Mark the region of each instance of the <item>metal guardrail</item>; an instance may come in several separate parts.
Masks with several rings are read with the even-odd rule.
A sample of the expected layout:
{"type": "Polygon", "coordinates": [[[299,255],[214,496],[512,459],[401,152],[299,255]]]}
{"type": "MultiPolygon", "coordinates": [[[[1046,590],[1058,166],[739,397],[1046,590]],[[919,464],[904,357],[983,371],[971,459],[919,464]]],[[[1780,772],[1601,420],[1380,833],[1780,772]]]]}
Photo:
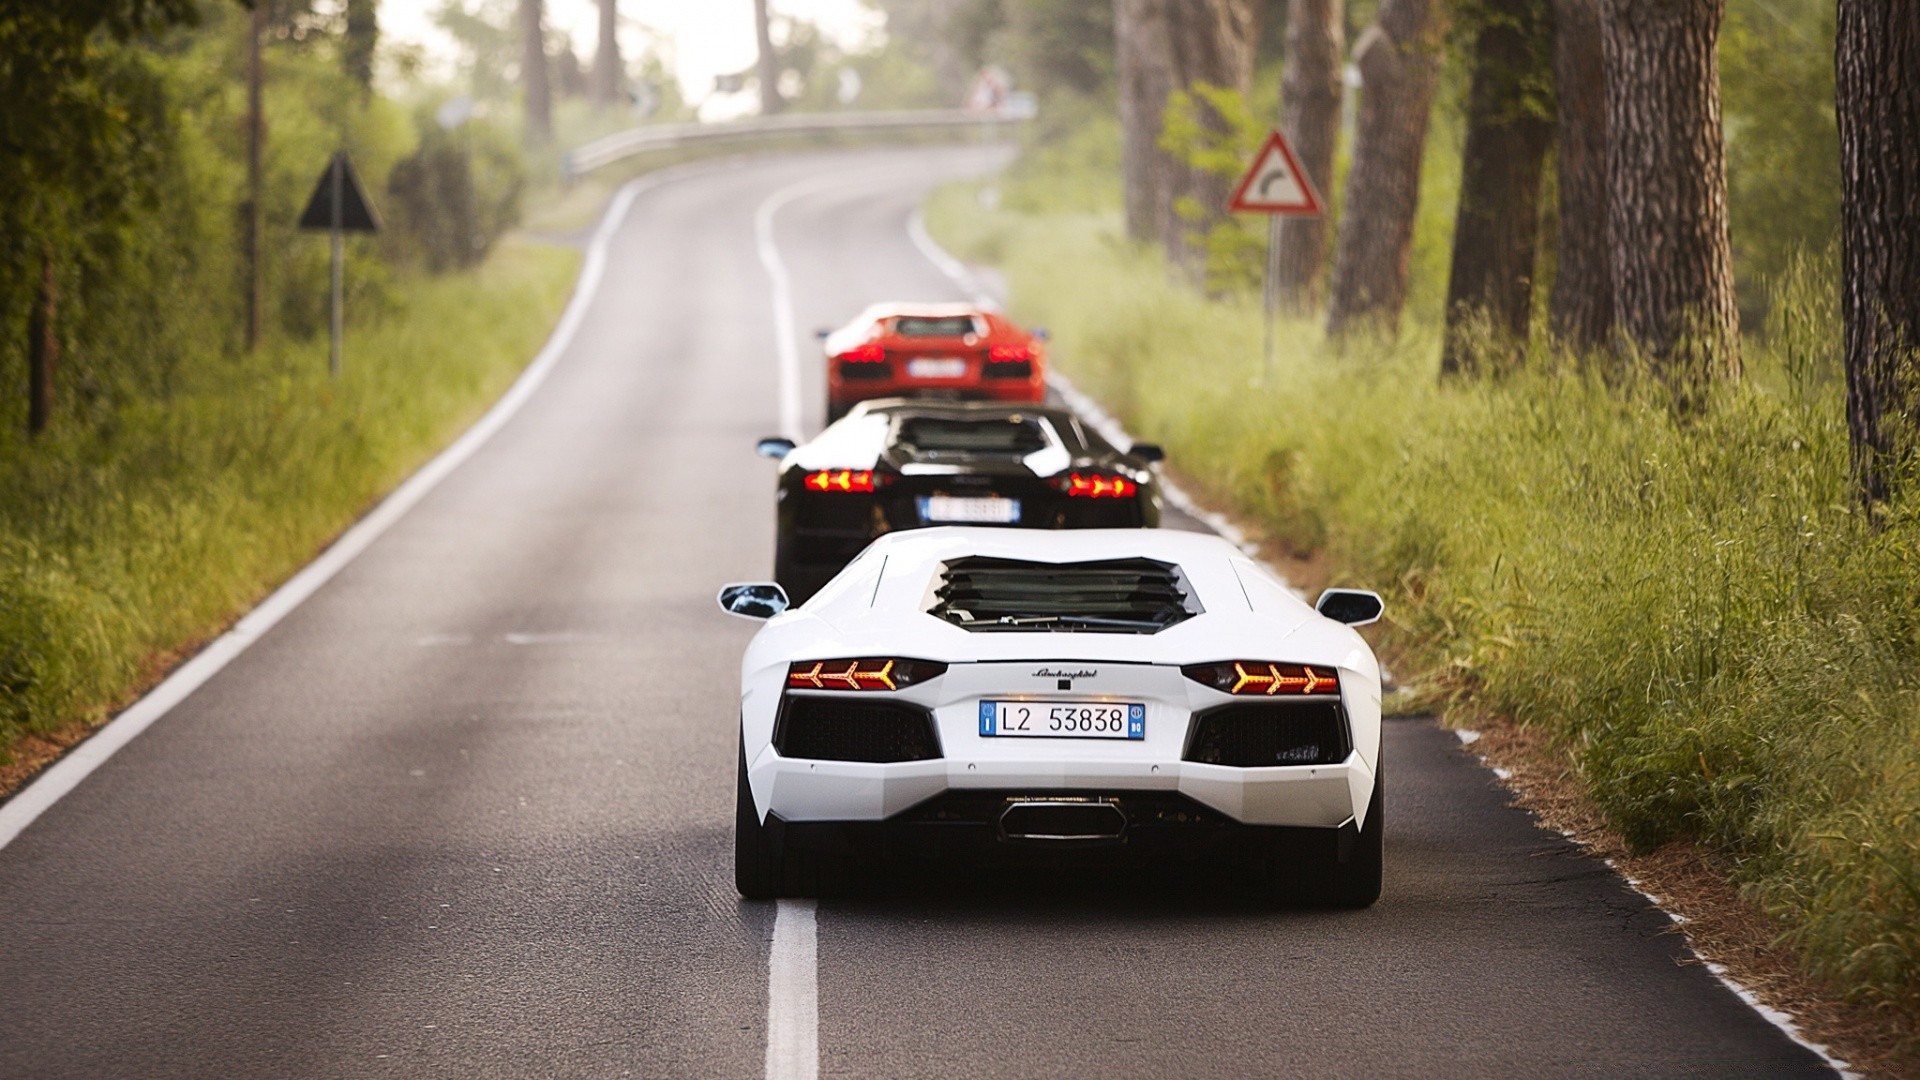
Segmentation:
{"type": "Polygon", "coordinates": [[[562,171],[569,180],[641,153],[685,146],[734,141],[766,136],[921,129],[994,128],[1002,124],[1031,120],[1036,112],[1029,106],[990,111],[959,109],[933,110],[908,110],[778,115],[770,117],[711,123],[675,123],[638,127],[595,140],[563,154],[562,171]]]}

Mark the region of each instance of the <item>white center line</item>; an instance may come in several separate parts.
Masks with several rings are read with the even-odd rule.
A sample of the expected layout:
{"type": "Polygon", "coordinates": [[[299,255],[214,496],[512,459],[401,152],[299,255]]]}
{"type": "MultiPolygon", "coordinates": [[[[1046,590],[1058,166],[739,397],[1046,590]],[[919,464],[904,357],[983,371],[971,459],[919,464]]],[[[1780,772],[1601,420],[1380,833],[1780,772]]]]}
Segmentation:
{"type": "Polygon", "coordinates": [[[816,1080],[819,1072],[816,906],[815,901],[783,899],[778,902],[769,958],[769,1000],[765,1073],[767,1080],[816,1080]]]}

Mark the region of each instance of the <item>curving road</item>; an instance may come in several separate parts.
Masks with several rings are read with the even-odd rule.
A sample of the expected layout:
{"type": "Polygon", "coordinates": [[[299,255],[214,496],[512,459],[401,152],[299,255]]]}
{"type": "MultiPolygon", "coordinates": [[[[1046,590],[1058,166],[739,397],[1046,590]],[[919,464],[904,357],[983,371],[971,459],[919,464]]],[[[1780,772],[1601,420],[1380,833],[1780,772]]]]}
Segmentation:
{"type": "Polygon", "coordinates": [[[752,627],[713,610],[715,584],[769,573],[772,473],[750,444],[784,423],[768,259],[791,280],[799,415],[810,429],[822,412],[811,333],[878,297],[955,298],[959,288],[907,239],[906,221],[927,189],[1000,162],[991,149],[824,153],[704,165],[650,180],[610,239],[603,279],[549,377],[502,429],[321,589],[0,850],[0,1076],[336,1075],[637,1076],[953,1076],[1798,1075],[1824,1067],[1700,969],[1662,916],[1610,871],[1531,823],[1451,736],[1420,720],[1391,721],[1387,896],[1369,912],[1271,912],[1162,882],[962,881],[928,893],[781,909],[737,900],[730,880],[738,654],[752,627]]]}

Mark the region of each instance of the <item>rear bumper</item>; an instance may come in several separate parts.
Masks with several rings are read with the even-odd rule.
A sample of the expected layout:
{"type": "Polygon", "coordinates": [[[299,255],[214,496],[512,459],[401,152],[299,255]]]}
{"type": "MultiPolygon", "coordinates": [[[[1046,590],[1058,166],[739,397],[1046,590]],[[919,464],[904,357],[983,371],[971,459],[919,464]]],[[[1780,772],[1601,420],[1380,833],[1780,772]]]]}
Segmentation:
{"type": "Polygon", "coordinates": [[[1180,796],[1235,825],[1334,828],[1364,817],[1374,778],[1359,754],[1350,754],[1342,764],[1246,768],[1177,761],[1126,760],[1122,761],[964,760],[948,758],[885,764],[783,758],[769,746],[748,769],[757,806],[791,824],[810,822],[885,823],[950,793],[1005,792],[1017,794],[1054,793],[1108,796],[1180,796]]]}

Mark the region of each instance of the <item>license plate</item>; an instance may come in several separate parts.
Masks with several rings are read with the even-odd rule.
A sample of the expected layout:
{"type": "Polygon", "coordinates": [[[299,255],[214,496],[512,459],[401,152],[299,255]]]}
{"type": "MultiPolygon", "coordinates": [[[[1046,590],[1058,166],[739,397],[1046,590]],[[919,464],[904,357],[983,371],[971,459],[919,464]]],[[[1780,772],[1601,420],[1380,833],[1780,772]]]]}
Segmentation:
{"type": "Polygon", "coordinates": [[[984,737],[1082,738],[1144,740],[1145,705],[1140,703],[1020,701],[987,701],[979,702],[979,734],[984,737]]]}
{"type": "Polygon", "coordinates": [[[964,358],[919,358],[909,360],[906,366],[907,375],[912,378],[925,379],[957,379],[966,377],[968,365],[964,358]]]}
{"type": "Polygon", "coordinates": [[[963,497],[934,495],[921,497],[919,501],[922,521],[928,522],[1010,524],[1020,520],[1020,504],[1018,500],[996,497],[963,497]]]}

